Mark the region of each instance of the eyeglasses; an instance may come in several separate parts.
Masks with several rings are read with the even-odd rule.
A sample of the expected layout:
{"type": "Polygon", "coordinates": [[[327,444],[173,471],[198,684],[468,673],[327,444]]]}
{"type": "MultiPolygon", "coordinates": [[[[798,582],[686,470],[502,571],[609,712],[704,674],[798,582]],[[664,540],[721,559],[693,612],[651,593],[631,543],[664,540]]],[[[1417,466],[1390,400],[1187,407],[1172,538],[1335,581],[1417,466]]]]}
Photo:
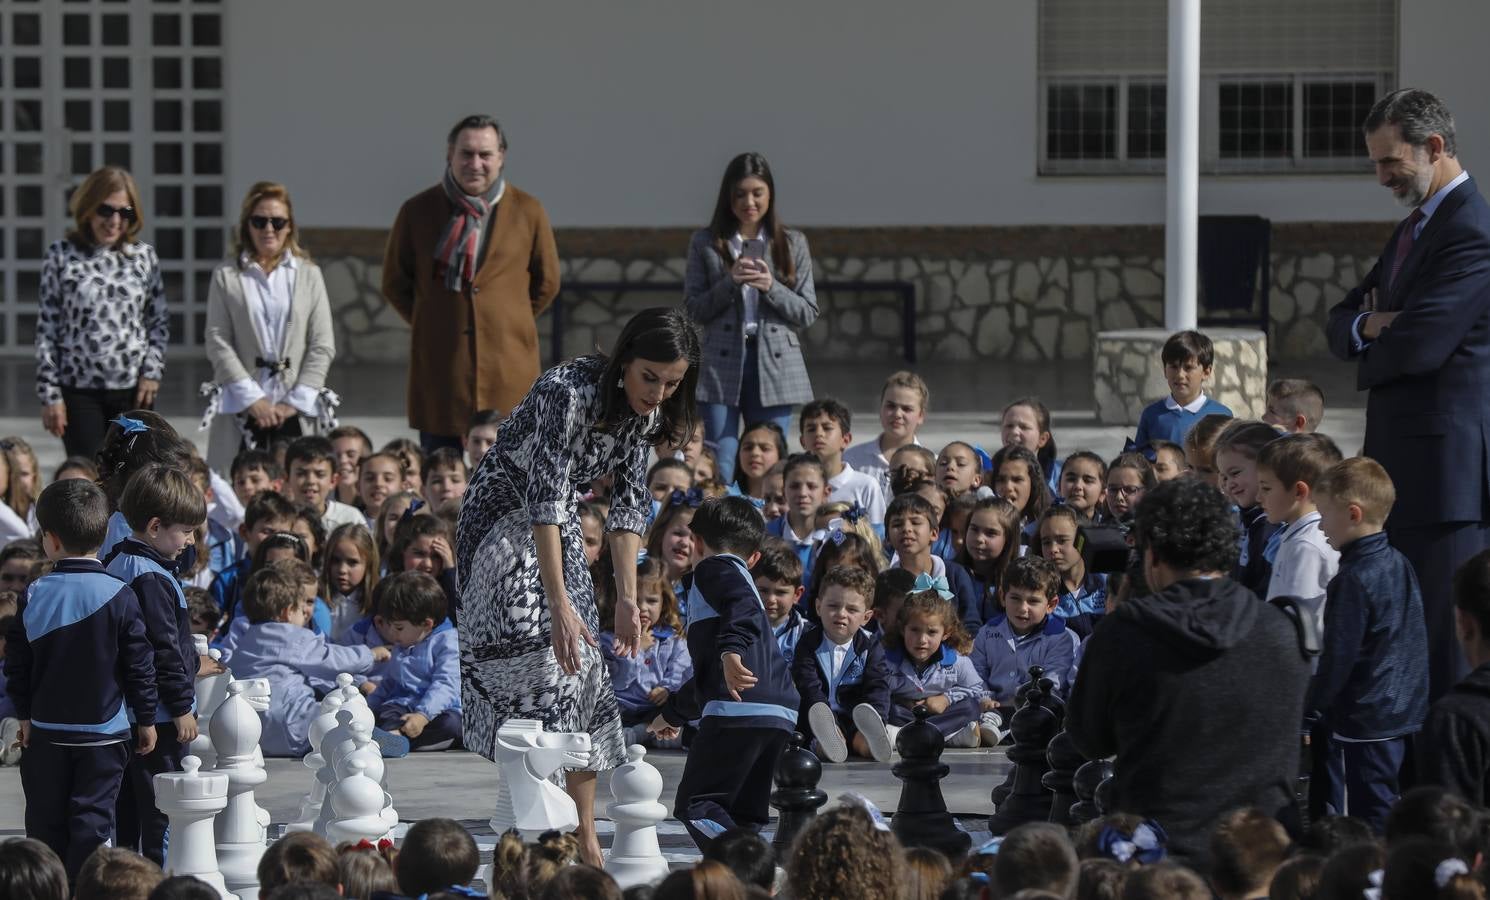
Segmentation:
{"type": "Polygon", "coordinates": [[[289,225],[289,219],[281,217],[269,217],[256,215],[249,218],[249,223],[254,229],[263,230],[270,228],[276,232],[284,230],[289,225]]]}
{"type": "Polygon", "coordinates": [[[132,206],[115,207],[106,203],[100,203],[95,210],[95,214],[100,218],[106,221],[110,220],[116,215],[120,216],[127,223],[134,223],[137,218],[136,212],[132,206]]]}
{"type": "Polygon", "coordinates": [[[1107,488],[1108,492],[1118,494],[1124,497],[1130,497],[1143,491],[1144,487],[1140,485],[1109,485],[1107,488]]]}

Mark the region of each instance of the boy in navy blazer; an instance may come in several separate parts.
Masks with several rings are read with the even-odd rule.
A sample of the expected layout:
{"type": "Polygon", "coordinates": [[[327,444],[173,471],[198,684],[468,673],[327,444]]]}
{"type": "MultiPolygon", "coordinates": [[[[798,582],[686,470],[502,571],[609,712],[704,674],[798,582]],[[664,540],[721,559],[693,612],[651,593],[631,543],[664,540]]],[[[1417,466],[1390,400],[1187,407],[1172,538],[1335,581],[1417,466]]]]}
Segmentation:
{"type": "Polygon", "coordinates": [[[134,591],[106,572],[96,556],[107,534],[110,509],[103,492],[91,481],[72,479],[53,483],[43,491],[35,507],[47,557],[57,562],[53,571],[30,585],[7,637],[5,665],[8,691],[17,708],[24,751],[20,765],[27,835],[45,843],[62,859],[71,879],[75,879],[85,860],[98,847],[113,840],[115,806],[125,766],[133,750],[145,756],[155,748],[156,678],[143,618],[134,591]],[[138,723],[132,737],[129,715],[138,723]]]}
{"type": "Polygon", "coordinates": [[[157,728],[157,746],[152,753],[132,758],[127,765],[117,807],[117,846],[136,850],[159,865],[164,865],[168,819],[156,806],[153,779],[155,774],[179,770],[188,744],[197,737],[194,681],[200,662],[194,646],[187,600],[177,577],[179,555],[194,542],[195,529],[207,519],[206,503],[201,491],[185,473],[162,466],[150,466],[131,476],[118,502],[132,533],[117,544],[104,561],[107,572],[130,586],[139,602],[152,651],[159,705],[146,722],[157,728]]]}
{"type": "Polygon", "coordinates": [[[864,628],[873,612],[874,578],[857,567],[835,566],[825,573],[816,603],[820,620],[803,634],[795,651],[791,674],[801,697],[801,715],[806,731],[816,739],[819,756],[832,762],[843,762],[850,753],[884,762],[890,759],[891,743],[885,723],[890,711],[892,673],[878,639],[864,628]]]}
{"type": "Polygon", "coordinates": [[[765,530],[761,517],[747,498],[727,496],[704,501],[691,522],[696,563],[687,592],[686,637],[695,675],[668,698],[649,730],[665,738],[673,737],[684,723],[701,718],[676,794],[674,815],[681,820],[701,850],[721,834],[738,827],[757,831],[769,821],[768,797],[777,760],[796,724],[799,699],[748,568],[757,561],[765,530]]]}

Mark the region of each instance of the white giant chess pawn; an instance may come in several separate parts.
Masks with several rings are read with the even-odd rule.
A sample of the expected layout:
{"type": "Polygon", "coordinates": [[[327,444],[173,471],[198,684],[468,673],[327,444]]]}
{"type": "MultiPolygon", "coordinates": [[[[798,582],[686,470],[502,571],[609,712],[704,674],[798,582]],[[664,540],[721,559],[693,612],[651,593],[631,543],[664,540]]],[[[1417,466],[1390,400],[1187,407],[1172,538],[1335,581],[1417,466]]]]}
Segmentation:
{"type": "Polygon", "coordinates": [[[325,763],[319,750],[326,734],[337,725],[336,714],[344,702],[342,696],[333,690],[322,700],[319,708],[320,713],[311,723],[308,734],[310,752],[303,759],[303,764],[311,771],[311,784],[300,805],[295,821],[286,826],[286,832],[313,830],[315,823],[319,818],[326,794],[326,787],[316,775],[325,763]]]}
{"type": "Polygon", "coordinates": [[[258,715],[244,698],[243,693],[249,686],[247,682],[235,681],[228,686],[229,695],[213,716],[210,728],[212,741],[218,760],[215,771],[225,774],[228,779],[228,801],[225,809],[216,819],[217,854],[224,880],[229,890],[243,897],[255,897],[258,891],[257,866],[265,850],[264,830],[258,820],[254,789],[266,781],[266,772],[254,764],[254,756],[260,740],[262,727],[258,715]]]}
{"type": "Polygon", "coordinates": [[[326,838],[334,845],[343,842],[357,842],[364,839],[373,842],[389,837],[393,826],[397,824],[396,815],[386,801],[386,794],[379,785],[365,774],[365,763],[361,760],[354,760],[351,766],[351,774],[336,784],[328,798],[328,805],[334,809],[334,816],[326,827],[326,838]],[[393,821],[390,825],[387,813],[392,813],[393,821]]]}
{"type": "MultiPolygon", "coordinates": [[[[268,711],[271,700],[272,686],[268,679],[261,678],[250,680],[242,696],[257,713],[262,715],[268,711]]],[[[266,840],[268,827],[272,818],[266,808],[255,804],[256,816],[266,840]]],[[[254,765],[267,773],[266,765],[261,746],[255,745],[253,759],[254,765]]]]}
{"type": "Polygon", "coordinates": [[[192,876],[208,884],[225,900],[234,900],[234,895],[229,893],[218,865],[213,826],[214,817],[227,806],[228,777],[222,774],[201,771],[201,759],[188,755],[182,759],[182,771],[154,775],[154,789],[157,808],[169,818],[170,844],[164,867],[167,875],[192,876]]]}
{"type": "MultiPolygon", "coordinates": [[[[329,797],[338,782],[337,767],[345,757],[357,749],[358,743],[353,730],[355,726],[355,714],[344,705],[336,711],[337,725],[326,733],[321,742],[321,752],[322,764],[315,775],[329,797]]],[[[315,832],[325,836],[325,827],[332,817],[332,810],[328,803],[323,802],[320,812],[313,826],[315,832]]]]}
{"type": "Polygon", "coordinates": [[[606,808],[607,814],[615,825],[615,834],[603,867],[623,889],[660,880],[669,873],[669,864],[660,851],[656,826],[668,816],[667,809],[659,800],[663,790],[663,779],[659,771],[644,759],[645,751],[641,744],[627,747],[628,761],[612,773],[610,786],[614,799],[606,808]]]}
{"type": "Polygon", "coordinates": [[[366,697],[354,684],[354,679],[350,674],[342,673],[337,677],[338,691],[343,696],[343,708],[351,710],[357,722],[364,723],[370,728],[376,724],[376,717],[367,702],[366,697]]]}
{"type": "MultiPolygon", "coordinates": [[[[216,765],[216,759],[209,735],[210,720],[217,707],[226,699],[228,686],[234,679],[230,670],[218,674],[205,676],[195,680],[195,701],[199,732],[198,737],[188,745],[188,752],[198,757],[205,768],[210,769],[216,765]]],[[[193,635],[194,647],[199,656],[205,655],[220,663],[222,655],[220,650],[209,648],[207,638],[202,635],[193,635]]]]}

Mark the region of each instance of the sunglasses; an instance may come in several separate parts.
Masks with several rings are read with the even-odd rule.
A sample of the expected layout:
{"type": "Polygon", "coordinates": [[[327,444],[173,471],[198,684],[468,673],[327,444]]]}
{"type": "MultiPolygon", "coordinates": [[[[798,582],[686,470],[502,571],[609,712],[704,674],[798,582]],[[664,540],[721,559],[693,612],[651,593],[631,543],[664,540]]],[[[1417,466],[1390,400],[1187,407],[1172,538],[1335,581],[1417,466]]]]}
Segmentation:
{"type": "Polygon", "coordinates": [[[263,230],[270,228],[276,232],[284,230],[289,225],[289,219],[281,217],[270,217],[255,215],[249,217],[249,223],[254,229],[263,230]]]}
{"type": "Polygon", "coordinates": [[[120,207],[115,207],[105,203],[101,203],[96,207],[95,213],[98,217],[106,221],[111,220],[116,214],[128,223],[134,223],[138,217],[133,207],[128,206],[120,207]]]}

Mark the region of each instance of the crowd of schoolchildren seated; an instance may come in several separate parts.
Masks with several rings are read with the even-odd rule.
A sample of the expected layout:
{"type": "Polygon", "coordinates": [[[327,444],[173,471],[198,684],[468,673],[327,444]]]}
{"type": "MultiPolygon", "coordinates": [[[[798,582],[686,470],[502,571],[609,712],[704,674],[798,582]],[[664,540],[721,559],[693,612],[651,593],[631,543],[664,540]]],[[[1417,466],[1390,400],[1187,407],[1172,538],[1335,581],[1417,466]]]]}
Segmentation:
{"type": "MultiPolygon", "coordinates": [[[[875,811],[852,802],[819,818],[778,873],[750,834],[700,844],[734,847],[654,896],[739,896],[783,882],[791,896],[979,896],[1192,897],[1478,896],[1479,813],[1490,786],[1490,559],[1471,559],[1458,578],[1459,630],[1475,674],[1429,711],[1421,604],[1413,574],[1381,530],[1395,499],[1391,480],[1373,460],[1344,457],[1319,428],[1325,398],[1306,380],[1273,382],[1262,421],[1241,421],[1204,392],[1214,354],[1203,334],[1180,332],[1162,350],[1171,393],[1145,410],[1135,440],[1113,460],[1081,448],[1060,456],[1045,405],[1023,397],[1002,409],[999,448],[958,439],[934,451],[917,440],[931,405],[926,382],[910,371],[891,374],[881,392],[880,433],[857,443],[849,410],[830,398],[807,403],[799,414],[796,453],[776,423],[747,424],[734,459],[716,459],[698,431],[682,446],[660,445],[647,476],[654,515],[639,559],[612,560],[602,533],[609,485],[599,480],[578,502],[585,545],[601,605],[601,642],[630,742],[688,749],[700,720],[665,728],[681,707],[669,702],[694,675],[685,627],[698,545],[693,519],[708,498],[742,496],[759,512],[766,538],[744,564],[799,702],[797,724],[823,762],[891,758],[897,733],[923,705],[950,748],[991,747],[1007,740],[1017,692],[1037,665],[1063,695],[1081,675],[1087,637],[1136,587],[1127,573],[1090,571],[1083,544],[1093,526],[1127,524],[1148,491],[1167,479],[1196,478],[1219,489],[1235,508],[1240,561],[1230,577],[1260,598],[1293,597],[1322,627],[1323,645],[1300,729],[1343,757],[1325,793],[1349,791],[1360,819],[1324,819],[1296,846],[1271,818],[1243,809],[1215,825],[1208,884],[1164,857],[1164,825],[1113,815],[1070,840],[1061,829],[1024,828],[960,861],[897,846],[875,811]],[[636,656],[614,655],[610,589],[619,565],[635,566],[643,636],[636,656]],[[1419,731],[1414,767],[1445,791],[1398,802],[1397,769],[1379,763],[1419,731]],[[806,858],[813,840],[863,858],[862,867],[806,858]]],[[[214,473],[160,415],[138,410],[113,421],[97,460],[68,459],[43,493],[33,453],[19,439],[0,440],[0,656],[0,764],[29,760],[27,831],[53,850],[69,880],[160,875],[97,847],[131,848],[160,864],[166,823],[154,809],[150,776],[176,767],[194,731],[192,680],[221,668],[272,683],[261,747],[268,756],[303,756],[318,698],[351,672],[377,717],[376,737],[387,756],[460,747],[459,596],[451,544],[467,476],[496,437],[498,415],[477,414],[458,453],[396,440],[379,449],[355,426],[239,454],[229,473],[214,473]],[[67,783],[42,786],[43,772],[81,744],[118,747],[119,824],[70,812],[67,783]],[[37,677],[40,653],[70,661],[66,683],[37,677]]],[[[595,870],[563,866],[567,850],[502,840],[486,883],[506,896],[610,896],[595,870]]],[[[300,847],[294,865],[321,867],[311,880],[416,895],[471,882],[476,864],[412,889],[380,848],[300,847]]],[[[44,884],[44,852],[0,844],[0,895],[51,896],[3,889],[11,867],[44,884]]],[[[188,896],[168,879],[150,896],[188,896]]],[[[449,835],[423,853],[455,854],[449,835]]]]}

